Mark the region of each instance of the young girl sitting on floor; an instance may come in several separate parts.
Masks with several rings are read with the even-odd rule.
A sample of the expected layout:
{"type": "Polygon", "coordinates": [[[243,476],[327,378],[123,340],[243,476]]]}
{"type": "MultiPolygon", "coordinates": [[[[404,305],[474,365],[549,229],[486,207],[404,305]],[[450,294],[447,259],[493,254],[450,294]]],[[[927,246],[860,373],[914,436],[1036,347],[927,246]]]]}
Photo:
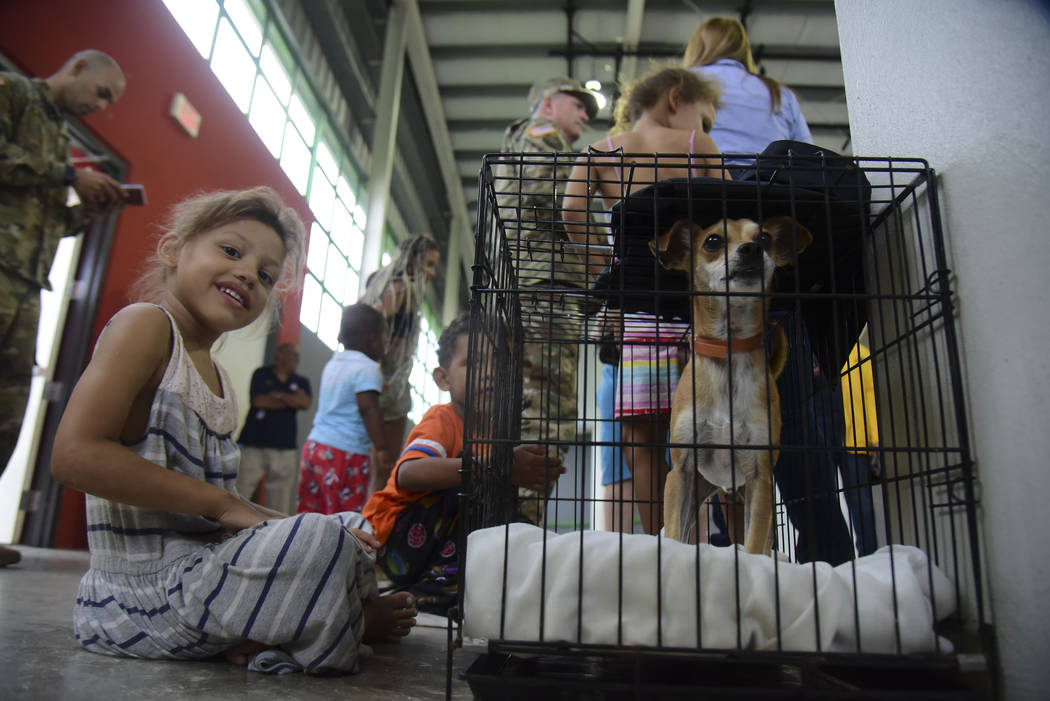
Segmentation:
{"type": "Polygon", "coordinates": [[[144,658],[199,659],[223,653],[227,660],[265,671],[269,665],[312,673],[355,672],[362,642],[396,641],[409,632],[416,614],[409,594],[378,598],[373,568],[374,537],[358,529],[365,522],[357,514],[302,514],[289,518],[240,497],[235,490],[239,453],[233,435],[239,415],[228,377],[209,355],[213,344],[223,333],[247,326],[275,306],[276,298],[297,280],[304,232],[297,215],[268,187],[206,194],[179,203],[158,243],[153,268],[139,282],[139,302],[116,313],[100,336],[91,360],[71,396],[55,440],[51,470],[59,482],[86,493],[91,567],[81,580],[74,611],[74,629],[80,645],[97,653],[144,658]]]}
{"type": "MultiPolygon", "coordinates": [[[[683,68],[658,66],[626,87],[616,107],[616,123],[609,137],[591,145],[587,157],[573,168],[562,205],[568,235],[579,244],[606,243],[604,234],[595,235],[587,216],[592,196],[604,201],[606,208],[635,191],[664,179],[694,177],[723,177],[719,150],[708,134],[714,119],[719,97],[718,83],[700,77],[683,68]],[[674,154],[658,159],[653,156],[627,156],[623,154],[674,154]]],[[[645,313],[625,313],[619,333],[622,343],[614,417],[622,422],[623,455],[633,482],[633,494],[645,533],[657,533],[662,518],[654,504],[661,502],[666,471],[665,449],[672,394],[679,379],[685,355],[678,350],[689,328],[689,319],[670,321],[645,313]]],[[[631,491],[611,485],[604,495],[611,500],[631,491]]]]}

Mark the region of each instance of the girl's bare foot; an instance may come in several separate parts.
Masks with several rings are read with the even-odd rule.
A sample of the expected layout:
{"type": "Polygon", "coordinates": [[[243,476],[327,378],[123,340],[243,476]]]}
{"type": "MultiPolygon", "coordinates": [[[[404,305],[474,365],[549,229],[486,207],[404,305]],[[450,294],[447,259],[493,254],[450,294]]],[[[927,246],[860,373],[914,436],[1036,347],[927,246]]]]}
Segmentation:
{"type": "Polygon", "coordinates": [[[250,640],[246,640],[224,651],[221,656],[228,662],[237,665],[245,666],[259,653],[270,648],[271,646],[258,642],[250,640]]]}
{"type": "Polygon", "coordinates": [[[412,595],[407,592],[399,592],[380,597],[364,604],[364,623],[363,640],[367,643],[398,642],[407,635],[415,624],[416,611],[412,595]]]}

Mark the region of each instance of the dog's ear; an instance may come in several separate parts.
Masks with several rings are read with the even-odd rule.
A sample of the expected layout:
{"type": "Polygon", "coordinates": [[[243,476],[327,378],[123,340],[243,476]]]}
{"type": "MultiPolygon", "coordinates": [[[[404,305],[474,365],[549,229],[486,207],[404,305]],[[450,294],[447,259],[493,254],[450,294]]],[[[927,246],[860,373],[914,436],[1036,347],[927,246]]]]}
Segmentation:
{"type": "Polygon", "coordinates": [[[812,243],[813,239],[810,231],[789,216],[774,216],[763,221],[761,229],[772,236],[773,240],[770,252],[777,267],[781,267],[794,264],[798,256],[812,243]]]}
{"type": "Polygon", "coordinates": [[[649,243],[650,250],[664,268],[682,270],[688,270],[689,254],[693,229],[693,225],[687,220],[682,219],[677,221],[665,232],[649,243]]]}

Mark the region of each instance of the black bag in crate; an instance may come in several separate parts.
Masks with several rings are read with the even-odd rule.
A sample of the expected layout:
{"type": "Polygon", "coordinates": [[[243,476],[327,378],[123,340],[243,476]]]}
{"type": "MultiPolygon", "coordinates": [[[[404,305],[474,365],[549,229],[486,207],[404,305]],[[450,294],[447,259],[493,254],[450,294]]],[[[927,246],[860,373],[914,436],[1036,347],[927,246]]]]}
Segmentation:
{"type": "MultiPolygon", "coordinates": [[[[871,187],[864,172],[846,157],[812,145],[793,141],[776,141],[755,159],[754,166],[743,170],[735,181],[710,178],[671,179],[658,182],[629,195],[611,209],[615,263],[603,272],[593,287],[610,307],[629,312],[654,313],[666,318],[690,319],[690,300],[687,294],[690,285],[686,274],[661,268],[649,250],[649,243],[679,219],[688,219],[704,227],[726,218],[748,218],[758,221],[777,215],[792,216],[812,233],[813,241],[794,267],[777,269],[772,292],[856,294],[864,292],[860,247],[868,227],[871,187]]],[[[865,307],[848,299],[807,297],[798,302],[823,371],[837,374],[867,317],[865,307]],[[839,334],[836,341],[836,317],[839,334]]],[[[774,306],[795,309],[795,299],[781,297],[774,306]]]]}

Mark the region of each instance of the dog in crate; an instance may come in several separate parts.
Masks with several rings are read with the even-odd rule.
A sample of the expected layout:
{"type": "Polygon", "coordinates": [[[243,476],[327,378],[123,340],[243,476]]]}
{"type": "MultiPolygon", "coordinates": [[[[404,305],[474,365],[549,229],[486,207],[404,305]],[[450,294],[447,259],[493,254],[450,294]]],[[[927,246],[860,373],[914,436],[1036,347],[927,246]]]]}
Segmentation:
{"type": "Polygon", "coordinates": [[[781,419],[776,380],[787,358],[787,339],[781,327],[773,325],[773,352],[767,357],[765,337],[774,269],[792,264],[813,239],[809,231],[788,216],[771,216],[758,223],[750,219],[724,219],[705,227],[681,218],[649,245],[662,267],[685,272],[691,281],[693,333],[692,352],[672,399],[670,439],[673,446],[670,453],[674,467],[667,478],[664,491],[664,535],[683,542],[696,524],[700,505],[719,488],[729,493],[743,484],[745,499],[745,550],[750,553],[769,553],[771,545],[773,513],[771,472],[778,453],[768,447],[779,442],[781,419]]]}

